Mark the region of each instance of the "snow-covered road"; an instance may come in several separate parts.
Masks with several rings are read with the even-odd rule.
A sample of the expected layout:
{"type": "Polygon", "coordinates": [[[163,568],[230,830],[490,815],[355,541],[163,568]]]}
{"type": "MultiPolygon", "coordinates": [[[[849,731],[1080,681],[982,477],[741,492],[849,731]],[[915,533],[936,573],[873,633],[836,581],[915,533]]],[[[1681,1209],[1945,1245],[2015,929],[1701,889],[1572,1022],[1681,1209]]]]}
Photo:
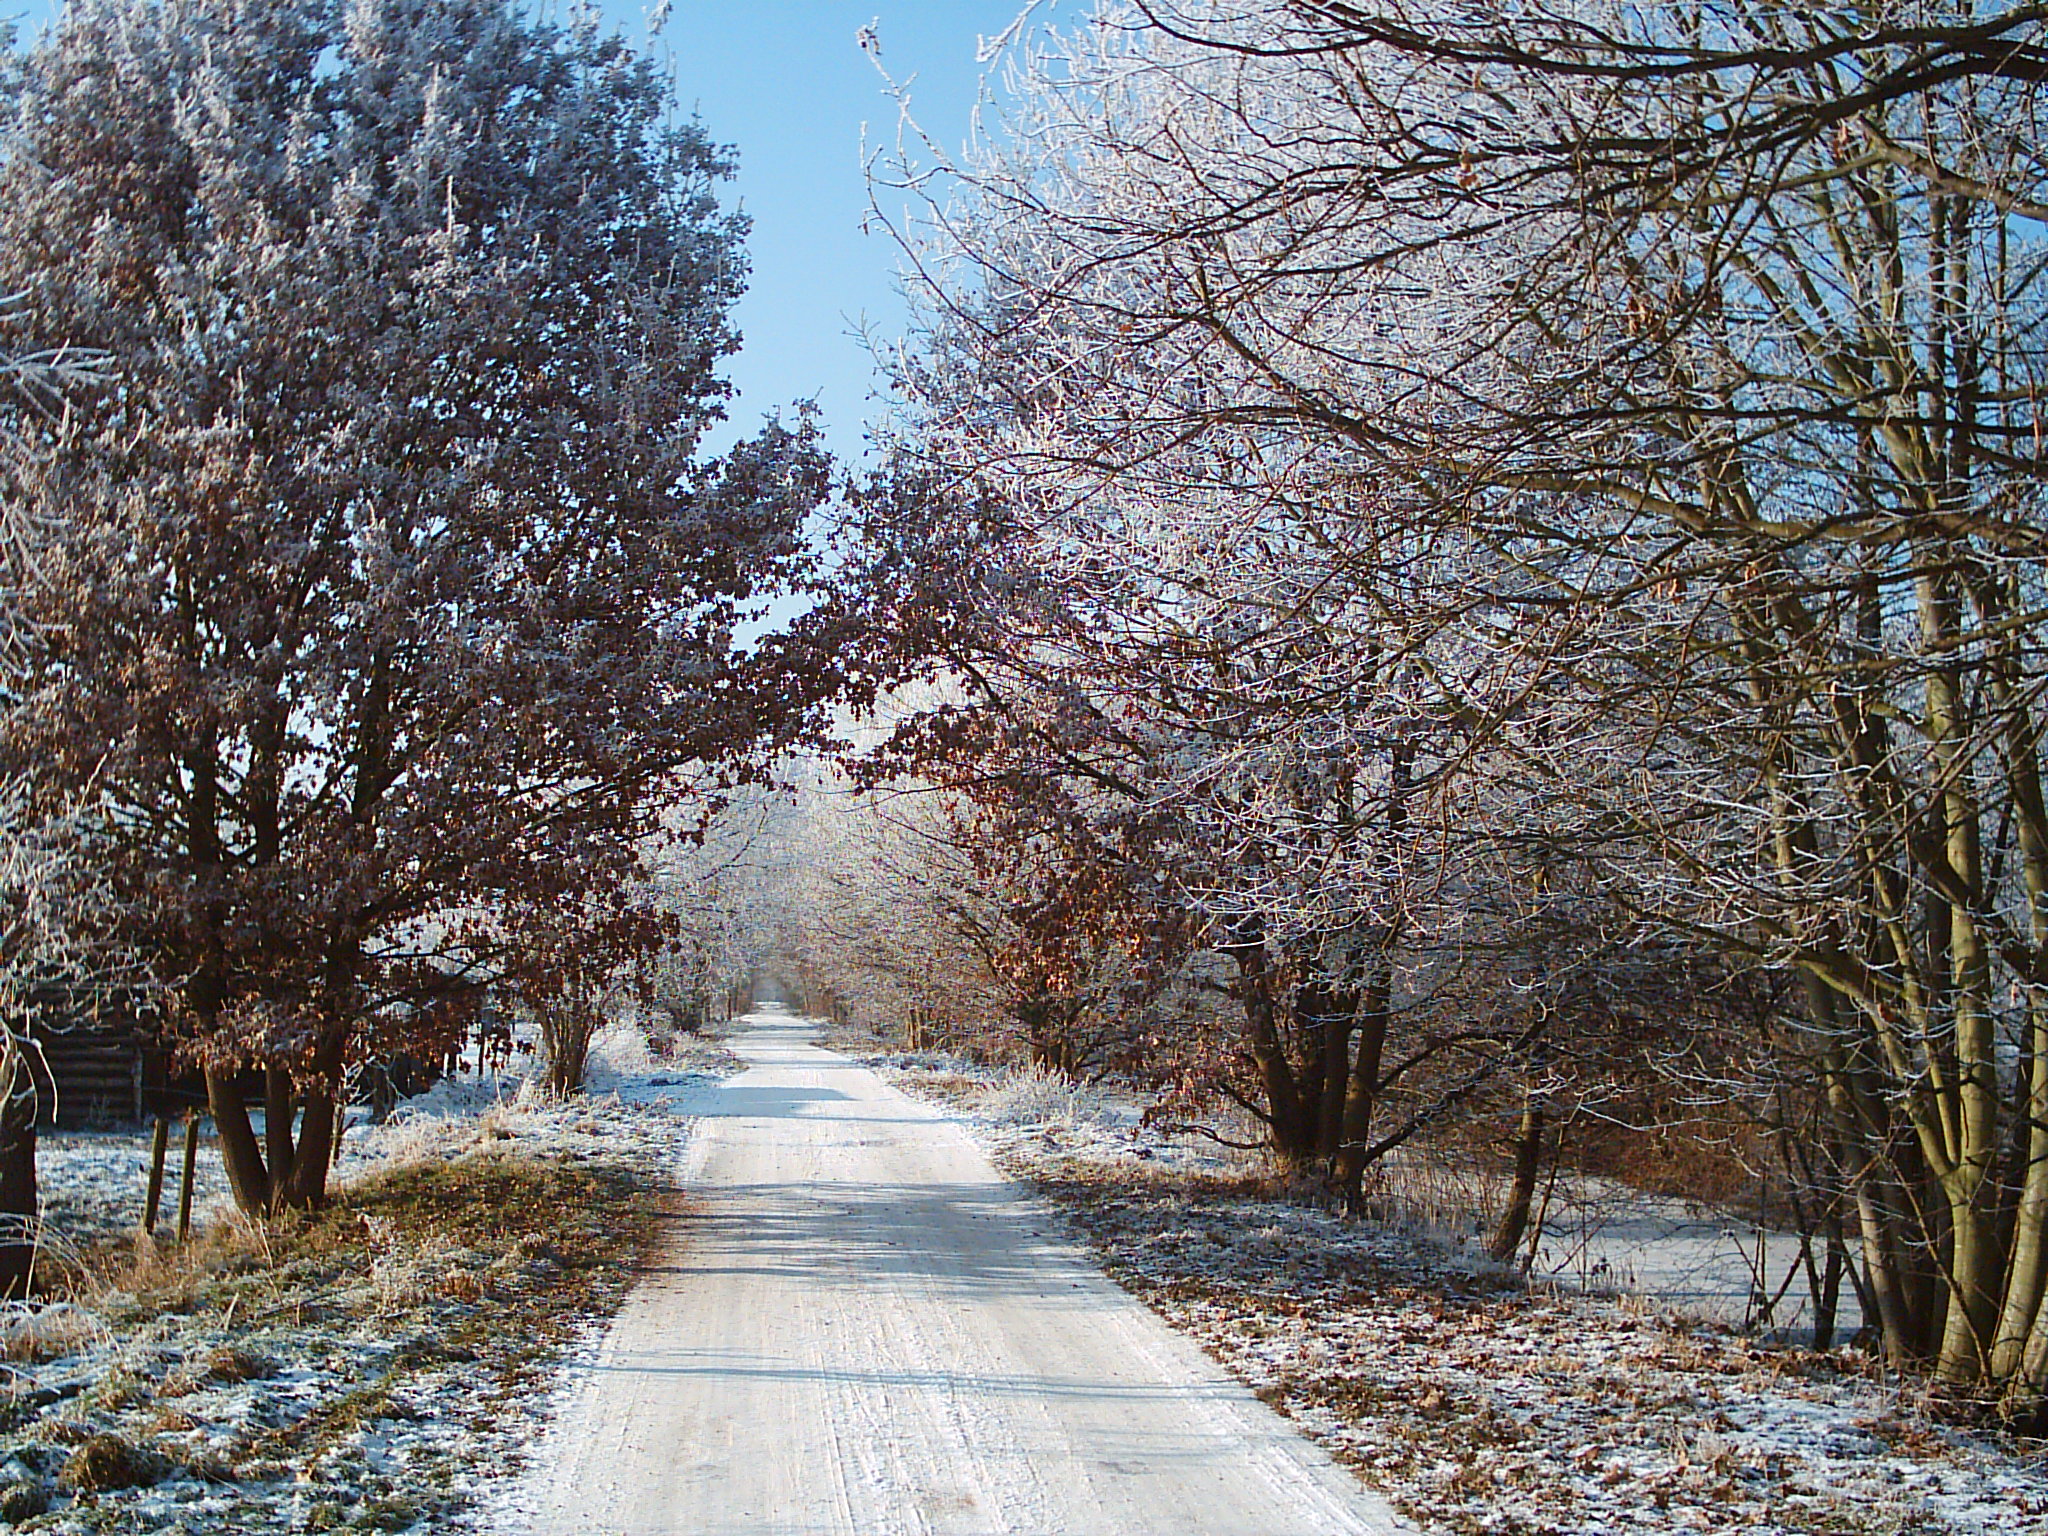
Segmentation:
{"type": "Polygon", "coordinates": [[[810,1040],[800,1020],[763,1013],[729,1043],[750,1066],[686,1107],[702,1117],[683,1178],[695,1208],[664,1260],[622,1311],[594,1364],[572,1391],[517,1500],[539,1536],[766,1533],[810,1536],[1361,1536],[1404,1529],[1384,1505],[1048,1228],[1040,1209],[996,1172],[959,1126],[810,1040]]]}

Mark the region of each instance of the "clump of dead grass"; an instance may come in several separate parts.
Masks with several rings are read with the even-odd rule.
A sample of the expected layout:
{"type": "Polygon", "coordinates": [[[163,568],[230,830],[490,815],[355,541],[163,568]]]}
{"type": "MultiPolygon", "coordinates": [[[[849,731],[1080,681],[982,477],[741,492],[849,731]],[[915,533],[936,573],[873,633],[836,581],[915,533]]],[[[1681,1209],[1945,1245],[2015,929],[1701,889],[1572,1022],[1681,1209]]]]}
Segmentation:
{"type": "Polygon", "coordinates": [[[259,1306],[311,1283],[357,1282],[386,1265],[395,1277],[382,1301],[413,1305],[442,1292],[475,1292],[450,1272],[477,1270],[532,1239],[590,1256],[581,1269],[601,1269],[646,1240],[657,1218],[649,1195],[628,1172],[599,1165],[571,1167],[527,1155],[512,1145],[486,1144],[453,1159],[400,1163],[341,1189],[327,1209],[256,1222],[234,1216],[211,1224],[182,1244],[141,1237],[88,1254],[71,1279],[66,1303],[0,1315],[0,1357],[48,1358],[87,1337],[161,1316],[259,1306]]]}
{"type": "Polygon", "coordinates": [[[150,1448],[111,1433],[95,1433],[79,1444],[66,1461],[56,1481],[59,1488],[67,1492],[93,1494],[156,1483],[168,1476],[173,1467],[171,1460],[150,1448]]]}
{"type": "Polygon", "coordinates": [[[65,1357],[108,1337],[107,1325],[89,1309],[68,1300],[51,1303],[0,1302],[0,1361],[38,1363],[65,1357]]]}
{"type": "Polygon", "coordinates": [[[276,1360],[254,1349],[236,1343],[227,1343],[209,1352],[204,1361],[205,1376],[210,1380],[230,1384],[270,1379],[279,1374],[280,1366],[276,1360]]]}
{"type": "Polygon", "coordinates": [[[1109,1099],[1098,1089],[1051,1068],[1035,1065],[1007,1073],[981,1090],[973,1099],[972,1108],[997,1125],[1090,1128],[1120,1123],[1109,1099]]]}
{"type": "Polygon", "coordinates": [[[49,1493],[39,1481],[15,1480],[0,1484],[0,1520],[17,1525],[46,1512],[49,1505],[49,1493]]]}

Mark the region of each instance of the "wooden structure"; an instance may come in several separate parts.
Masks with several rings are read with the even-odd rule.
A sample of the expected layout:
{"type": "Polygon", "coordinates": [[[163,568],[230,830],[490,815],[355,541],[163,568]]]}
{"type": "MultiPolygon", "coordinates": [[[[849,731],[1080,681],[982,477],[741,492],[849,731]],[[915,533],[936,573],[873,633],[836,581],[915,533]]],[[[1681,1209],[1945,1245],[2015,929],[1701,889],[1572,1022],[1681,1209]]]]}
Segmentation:
{"type": "Polygon", "coordinates": [[[168,1053],[150,1043],[133,1023],[103,1017],[82,1019],[64,1028],[34,1026],[32,1033],[42,1049],[57,1089],[53,1120],[59,1127],[76,1128],[139,1123],[157,1114],[176,1115],[204,1102],[204,1086],[197,1074],[174,1072],[168,1053]]]}

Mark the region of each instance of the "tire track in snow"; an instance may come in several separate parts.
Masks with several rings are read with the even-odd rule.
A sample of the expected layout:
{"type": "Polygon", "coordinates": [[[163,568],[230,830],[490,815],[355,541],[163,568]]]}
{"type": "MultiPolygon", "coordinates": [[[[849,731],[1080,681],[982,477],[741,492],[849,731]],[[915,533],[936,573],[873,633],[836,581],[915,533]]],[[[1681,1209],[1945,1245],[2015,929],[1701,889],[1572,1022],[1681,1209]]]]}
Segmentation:
{"type": "Polygon", "coordinates": [[[729,1043],[750,1066],[689,1105],[700,1125],[683,1170],[700,1214],[685,1218],[658,1270],[623,1311],[510,1506],[532,1511],[531,1536],[1382,1536],[1405,1529],[1388,1508],[1048,1228],[1030,1198],[999,1175],[956,1123],[810,1041],[803,1022],[769,1013],[729,1043]]]}

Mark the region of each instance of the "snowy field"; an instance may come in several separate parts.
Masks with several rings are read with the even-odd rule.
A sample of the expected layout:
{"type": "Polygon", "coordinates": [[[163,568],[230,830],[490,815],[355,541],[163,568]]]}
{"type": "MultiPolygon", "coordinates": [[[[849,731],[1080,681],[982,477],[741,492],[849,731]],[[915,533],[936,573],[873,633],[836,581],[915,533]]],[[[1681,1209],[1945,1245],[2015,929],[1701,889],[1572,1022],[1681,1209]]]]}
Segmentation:
{"type": "Polygon", "coordinates": [[[1031,1076],[998,1079],[940,1058],[897,1058],[892,1080],[953,1104],[1000,1163],[1050,1199],[1119,1280],[1184,1329],[1429,1533],[1590,1536],[1688,1532],[1912,1536],[2048,1534],[2048,1446],[1975,1435],[1939,1423],[1912,1387],[1890,1382],[1867,1355],[1772,1346],[1726,1321],[1748,1304],[1751,1270],[1737,1239],[1674,1202],[1647,1201],[1634,1222],[1611,1190],[1600,1191],[1601,1224],[1561,1235],[1557,1286],[1524,1288],[1455,1239],[1346,1220],[1331,1212],[1273,1199],[1255,1163],[1189,1140],[1160,1141],[1140,1128],[1133,1108],[1090,1091],[1031,1076]],[[1640,1289],[1602,1295],[1626,1278],[1640,1289]]]}
{"type": "MultiPolygon", "coordinates": [[[[195,1239],[188,1248],[100,1245],[74,1303],[9,1312],[0,1342],[8,1388],[0,1397],[0,1524],[41,1531],[202,1533],[457,1529],[468,1516],[477,1489],[508,1471],[536,1430],[559,1364],[590,1346],[633,1277],[627,1200],[667,1187],[690,1134],[689,1098],[725,1068],[724,1052],[706,1044],[682,1060],[654,1061],[630,1038],[602,1044],[587,1097],[557,1105],[539,1101],[517,1077],[452,1079],[405,1105],[385,1126],[352,1126],[336,1168],[355,1226],[291,1248],[232,1219],[214,1147],[202,1149],[195,1239]],[[440,1184],[453,1196],[501,1187],[509,1197],[500,1232],[493,1212],[449,1209],[447,1221],[421,1220],[440,1184]],[[511,1200],[559,1197],[565,1211],[516,1212],[511,1200]],[[403,1219],[377,1213],[386,1186],[408,1201],[403,1219]]],[[[145,1132],[52,1136],[42,1158],[46,1216],[65,1251],[138,1228],[147,1174],[145,1132]]]]}
{"type": "MultiPolygon", "coordinates": [[[[1812,1295],[1801,1263],[1801,1246],[1795,1234],[1765,1229],[1691,1202],[1642,1194],[1604,1179],[1561,1180],[1531,1272],[1532,1278],[1556,1287],[1616,1296],[1697,1319],[1757,1330],[1776,1340],[1805,1344],[1813,1339],[1812,1295]]],[[[1852,1339],[1863,1324],[1854,1288],[1845,1276],[1837,1304],[1836,1338],[1852,1339]]]]}
{"type": "MultiPolygon", "coordinates": [[[[140,1227],[145,1208],[151,1134],[138,1128],[45,1134],[39,1142],[38,1163],[45,1229],[60,1243],[87,1242],[131,1233],[140,1227]]],[[[231,1202],[217,1151],[209,1142],[203,1145],[195,1168],[194,1223],[202,1227],[225,1214],[231,1202]]],[[[175,1230],[182,1147],[182,1128],[174,1127],[167,1163],[160,1230],[175,1230]]]]}

